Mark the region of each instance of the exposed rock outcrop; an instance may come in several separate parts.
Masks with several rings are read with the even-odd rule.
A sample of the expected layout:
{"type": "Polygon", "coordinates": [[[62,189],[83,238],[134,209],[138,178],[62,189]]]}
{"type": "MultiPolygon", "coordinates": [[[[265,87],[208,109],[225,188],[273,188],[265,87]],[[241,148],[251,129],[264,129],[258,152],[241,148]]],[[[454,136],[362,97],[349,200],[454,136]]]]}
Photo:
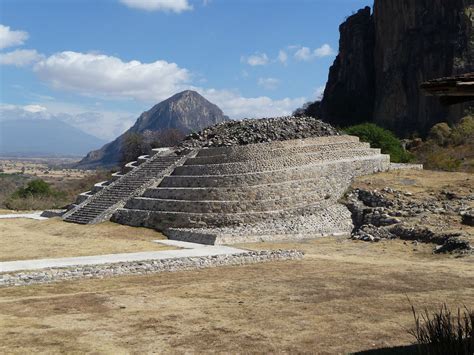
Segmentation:
{"type": "Polygon", "coordinates": [[[472,102],[447,107],[441,104],[437,98],[426,96],[419,87],[422,82],[435,78],[455,75],[474,71],[474,5],[471,0],[419,0],[415,1],[399,0],[375,0],[373,14],[366,8],[349,17],[340,27],[340,45],[339,52],[330,71],[322,102],[310,105],[305,113],[318,116],[335,125],[346,125],[368,120],[390,129],[401,135],[408,135],[415,132],[426,134],[430,127],[441,121],[455,121],[463,116],[465,109],[472,106],[472,102]]]}
{"type": "Polygon", "coordinates": [[[229,120],[218,106],[210,102],[195,91],[186,90],[167,99],[156,105],[149,110],[142,113],[133,126],[123,134],[110,143],[97,150],[89,152],[87,156],[80,161],[77,167],[82,168],[111,167],[116,165],[120,162],[122,155],[122,147],[125,137],[130,133],[143,133],[147,131],[158,131],[171,129],[175,129],[185,134],[195,131],[229,120]]]}

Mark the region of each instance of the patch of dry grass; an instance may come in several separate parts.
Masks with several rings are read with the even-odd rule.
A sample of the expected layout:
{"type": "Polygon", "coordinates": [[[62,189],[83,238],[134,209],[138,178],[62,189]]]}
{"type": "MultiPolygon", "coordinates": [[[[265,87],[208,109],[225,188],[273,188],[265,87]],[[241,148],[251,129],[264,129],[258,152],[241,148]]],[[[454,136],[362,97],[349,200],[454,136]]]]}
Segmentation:
{"type": "Polygon", "coordinates": [[[23,260],[45,258],[67,257],[145,251],[167,250],[174,248],[151,242],[155,240],[165,238],[162,234],[151,229],[135,228],[107,222],[94,225],[82,225],[64,222],[58,218],[39,221],[35,220],[19,218],[20,219],[0,219],[0,261],[23,260]]]}
{"type": "Polygon", "coordinates": [[[301,243],[270,243],[245,245],[251,248],[295,247],[307,253],[302,261],[276,262],[236,267],[226,267],[196,271],[120,277],[101,280],[87,280],[0,290],[0,352],[100,352],[104,353],[261,352],[284,352],[345,353],[368,349],[407,344],[414,339],[404,330],[414,325],[408,298],[416,305],[435,309],[444,301],[451,307],[474,304],[474,257],[433,256],[428,246],[415,246],[398,241],[369,244],[345,239],[323,238],[301,243]]]}

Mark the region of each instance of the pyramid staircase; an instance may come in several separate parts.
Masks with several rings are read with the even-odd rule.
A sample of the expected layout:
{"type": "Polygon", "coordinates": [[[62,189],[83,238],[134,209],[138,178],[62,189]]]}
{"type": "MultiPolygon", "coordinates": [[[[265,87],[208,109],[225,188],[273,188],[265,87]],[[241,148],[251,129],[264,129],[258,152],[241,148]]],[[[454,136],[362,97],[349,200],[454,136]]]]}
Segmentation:
{"type": "Polygon", "coordinates": [[[172,173],[175,167],[182,165],[190,154],[181,156],[176,155],[174,151],[170,150],[166,151],[162,151],[147,159],[137,166],[131,163],[126,165],[133,168],[128,173],[121,175],[114,181],[108,185],[104,185],[102,189],[82,202],[74,208],[62,216],[64,221],[82,224],[92,224],[101,222],[109,219],[113,212],[118,208],[123,207],[129,199],[142,193],[149,187],[159,182],[164,177],[172,173]]]}

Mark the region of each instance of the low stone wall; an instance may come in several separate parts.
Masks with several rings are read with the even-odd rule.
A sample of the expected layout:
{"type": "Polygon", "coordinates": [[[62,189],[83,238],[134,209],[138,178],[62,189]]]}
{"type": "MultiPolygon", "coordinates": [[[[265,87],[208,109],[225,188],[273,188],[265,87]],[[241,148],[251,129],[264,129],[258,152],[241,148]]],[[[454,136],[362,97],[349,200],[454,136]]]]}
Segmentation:
{"type": "Polygon", "coordinates": [[[291,260],[297,260],[302,258],[304,254],[302,251],[294,250],[276,250],[274,251],[252,251],[234,254],[200,257],[192,257],[120,263],[98,265],[78,266],[63,268],[54,268],[35,271],[28,271],[16,273],[12,273],[0,274],[0,287],[13,286],[20,286],[78,279],[83,279],[102,278],[125,275],[137,275],[150,274],[164,272],[173,272],[199,269],[222,266],[233,266],[260,263],[261,262],[291,260]]]}

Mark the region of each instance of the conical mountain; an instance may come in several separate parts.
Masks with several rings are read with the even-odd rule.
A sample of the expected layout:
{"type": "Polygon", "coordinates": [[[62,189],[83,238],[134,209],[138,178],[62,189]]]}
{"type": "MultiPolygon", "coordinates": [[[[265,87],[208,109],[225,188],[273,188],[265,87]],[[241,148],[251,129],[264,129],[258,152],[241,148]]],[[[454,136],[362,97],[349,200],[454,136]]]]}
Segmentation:
{"type": "Polygon", "coordinates": [[[143,133],[147,131],[159,132],[171,129],[175,129],[185,134],[195,131],[198,131],[229,119],[218,106],[210,102],[198,93],[190,90],[186,90],[175,95],[159,103],[141,114],[133,126],[123,134],[110,143],[97,150],[91,152],[78,163],[77,167],[82,168],[110,167],[118,165],[123,155],[122,148],[123,142],[126,136],[131,133],[143,133]]]}

